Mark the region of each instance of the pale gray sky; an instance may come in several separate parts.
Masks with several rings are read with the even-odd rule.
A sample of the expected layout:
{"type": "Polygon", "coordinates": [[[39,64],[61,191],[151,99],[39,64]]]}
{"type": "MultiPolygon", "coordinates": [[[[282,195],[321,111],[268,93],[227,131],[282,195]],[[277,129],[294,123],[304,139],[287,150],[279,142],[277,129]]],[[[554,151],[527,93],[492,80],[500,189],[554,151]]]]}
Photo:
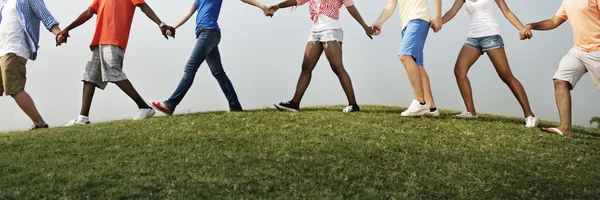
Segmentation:
{"type": "MultiPolygon", "coordinates": [[[[222,40],[220,46],[224,67],[235,87],[244,109],[271,108],[273,103],[288,100],[292,97],[299,72],[304,48],[311,25],[307,6],[303,6],[293,13],[288,9],[282,9],[272,18],[265,18],[259,9],[234,0],[224,2],[219,22],[222,29],[222,40]]],[[[344,63],[352,78],[359,104],[408,105],[412,98],[412,90],[403,67],[396,56],[400,42],[400,21],[397,11],[383,27],[383,34],[370,41],[356,21],[343,9],[340,18],[345,32],[344,63]]],[[[84,68],[91,55],[88,46],[94,33],[95,18],[72,32],[69,43],[59,48],[54,48],[54,36],[44,31],[41,36],[40,52],[37,60],[28,64],[28,81],[26,89],[33,97],[42,115],[51,126],[61,126],[78,116],[81,103],[82,77],[84,68]]],[[[164,40],[156,26],[138,10],[135,17],[125,60],[125,72],[144,98],[148,100],[164,100],[173,92],[181,77],[184,66],[195,42],[194,31],[194,18],[178,30],[176,40],[164,40]]],[[[573,45],[571,28],[567,23],[555,30],[547,32],[534,32],[534,39],[530,41],[520,41],[516,30],[496,7],[496,15],[500,24],[509,60],[514,74],[523,84],[529,96],[533,111],[543,120],[558,120],[553,91],[552,77],[561,58],[573,45]]],[[[435,99],[439,109],[465,110],[453,73],[453,68],[458,52],[467,36],[468,28],[468,15],[463,7],[453,21],[445,25],[440,33],[430,32],[425,49],[425,64],[430,76],[435,99]]],[[[508,88],[498,77],[488,58],[484,56],[475,64],[469,75],[473,88],[476,107],[480,113],[490,113],[514,116],[522,116],[521,108],[508,88]]],[[[218,85],[204,64],[198,72],[194,85],[175,113],[214,110],[228,110],[227,103],[218,85]]],[[[330,104],[347,104],[346,99],[337,78],[331,71],[324,56],[314,71],[312,83],[303,99],[303,106],[330,104]]],[[[105,92],[97,90],[91,112],[91,123],[111,120],[132,118],[137,110],[135,104],[114,85],[110,85],[105,92]]],[[[573,115],[575,124],[586,125],[591,117],[598,114],[600,97],[587,74],[573,92],[573,115]]],[[[531,1],[507,0],[508,5],[523,23],[542,20],[553,16],[562,1],[535,0],[531,1]]],[[[0,131],[25,129],[30,125],[30,121],[14,102],[12,98],[4,97],[0,99],[0,131]]],[[[64,27],[88,7],[92,0],[46,0],[47,6],[64,27]]],[[[146,0],[164,22],[171,24],[176,22],[187,9],[192,1],[168,1],[146,0]]],[[[377,18],[387,1],[355,0],[356,6],[369,25],[377,18]]],[[[444,0],[443,12],[447,11],[454,1],[444,0]]],[[[278,4],[279,0],[261,0],[265,4],[278,4]]],[[[430,7],[433,12],[433,4],[430,0],[430,7]]]]}

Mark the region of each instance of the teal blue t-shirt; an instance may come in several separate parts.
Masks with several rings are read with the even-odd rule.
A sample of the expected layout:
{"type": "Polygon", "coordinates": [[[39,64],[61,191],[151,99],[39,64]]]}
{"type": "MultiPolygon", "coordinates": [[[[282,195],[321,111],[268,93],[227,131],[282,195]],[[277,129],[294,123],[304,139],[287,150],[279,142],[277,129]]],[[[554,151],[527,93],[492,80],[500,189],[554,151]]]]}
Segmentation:
{"type": "Polygon", "coordinates": [[[206,30],[215,30],[220,31],[220,29],[217,21],[218,21],[219,16],[222,4],[222,0],[195,0],[196,4],[197,11],[198,11],[196,19],[196,35],[200,34],[200,27],[206,30]]]}

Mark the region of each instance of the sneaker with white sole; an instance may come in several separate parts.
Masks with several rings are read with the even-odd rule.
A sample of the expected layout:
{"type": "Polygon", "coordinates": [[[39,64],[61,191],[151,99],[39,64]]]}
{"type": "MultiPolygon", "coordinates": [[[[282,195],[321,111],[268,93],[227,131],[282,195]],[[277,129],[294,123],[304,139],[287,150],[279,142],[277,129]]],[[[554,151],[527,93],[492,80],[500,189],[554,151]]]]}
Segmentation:
{"type": "Polygon", "coordinates": [[[525,127],[526,126],[528,128],[533,128],[538,127],[539,123],[539,118],[532,116],[530,116],[525,119],[526,123],[525,127]]]}
{"type": "Polygon", "coordinates": [[[457,115],[455,115],[455,117],[467,119],[477,119],[478,117],[477,115],[473,115],[473,114],[467,111],[463,112],[457,115]]]}
{"type": "Polygon", "coordinates": [[[133,119],[134,120],[138,120],[150,118],[154,116],[155,114],[155,113],[154,109],[150,108],[147,108],[143,109],[139,109],[136,115],[133,119]]]}
{"type": "Polygon", "coordinates": [[[435,111],[432,112],[430,108],[430,111],[426,113],[427,116],[438,117],[440,116],[439,108],[438,110],[436,107],[435,111]]]}
{"type": "Polygon", "coordinates": [[[69,123],[64,126],[70,127],[69,126],[79,125],[83,125],[90,124],[90,121],[88,120],[84,120],[80,118],[79,118],[69,121],[69,123]]]}
{"type": "Polygon", "coordinates": [[[275,107],[280,110],[285,111],[298,112],[299,110],[299,104],[291,102],[292,101],[288,101],[286,102],[282,102],[278,104],[274,104],[275,107]]]}
{"type": "Polygon", "coordinates": [[[360,111],[360,107],[357,105],[349,105],[343,109],[342,112],[347,113],[354,112],[358,112],[360,111]]]}
{"type": "Polygon", "coordinates": [[[418,116],[422,116],[430,112],[430,108],[428,104],[422,105],[421,105],[419,101],[415,100],[414,99],[408,109],[401,113],[401,116],[407,117],[418,116]]]}

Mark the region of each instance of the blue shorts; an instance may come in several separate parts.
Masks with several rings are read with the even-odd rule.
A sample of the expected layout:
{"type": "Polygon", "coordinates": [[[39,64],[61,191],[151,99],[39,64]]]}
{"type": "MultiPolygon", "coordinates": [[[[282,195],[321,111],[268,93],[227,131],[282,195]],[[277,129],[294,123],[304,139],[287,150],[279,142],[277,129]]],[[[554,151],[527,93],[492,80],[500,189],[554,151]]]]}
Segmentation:
{"type": "Polygon", "coordinates": [[[424,56],[423,51],[426,39],[429,31],[430,25],[427,21],[419,19],[415,19],[410,21],[406,27],[402,32],[402,39],[400,48],[399,55],[408,55],[412,56],[415,60],[418,66],[423,66],[424,62],[424,56]]]}
{"type": "Polygon", "coordinates": [[[467,38],[467,39],[464,45],[468,47],[470,47],[479,50],[482,54],[487,51],[499,48],[504,46],[503,38],[499,35],[491,35],[493,36],[488,36],[476,38],[470,38],[472,37],[467,38]]]}

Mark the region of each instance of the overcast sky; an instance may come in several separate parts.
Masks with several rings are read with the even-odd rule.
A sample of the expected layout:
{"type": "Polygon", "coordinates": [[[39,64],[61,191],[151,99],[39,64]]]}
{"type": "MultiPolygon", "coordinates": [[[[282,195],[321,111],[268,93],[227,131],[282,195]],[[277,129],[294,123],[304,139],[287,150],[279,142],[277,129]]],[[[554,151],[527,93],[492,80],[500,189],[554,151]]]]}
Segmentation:
{"type": "MultiPolygon", "coordinates": [[[[223,4],[219,22],[222,30],[221,52],[225,70],[232,81],[245,109],[271,108],[273,103],[291,99],[300,70],[303,53],[311,27],[308,6],[302,6],[294,12],[289,9],[282,9],[272,18],[263,17],[260,10],[235,0],[226,0],[223,4]]],[[[413,96],[412,90],[403,67],[397,56],[400,40],[400,20],[397,11],[383,27],[383,33],[371,41],[357,23],[343,7],[340,16],[344,32],[344,64],[353,81],[358,103],[408,106],[413,96]]],[[[28,63],[28,80],[26,89],[33,97],[42,115],[51,126],[61,126],[78,116],[81,103],[82,75],[87,62],[92,57],[88,46],[94,33],[95,17],[88,23],[72,31],[69,43],[59,48],[54,47],[54,36],[48,32],[42,32],[38,60],[28,63]]],[[[195,17],[179,29],[176,39],[164,40],[157,27],[138,10],[135,16],[125,60],[124,70],[134,85],[146,100],[164,100],[173,92],[182,75],[184,66],[195,43],[195,17]]],[[[523,84],[529,96],[533,111],[543,120],[558,120],[553,91],[552,77],[562,57],[573,45],[572,32],[568,23],[552,31],[535,33],[532,41],[520,41],[516,30],[496,7],[496,16],[500,25],[511,67],[515,75],[523,84]]],[[[463,7],[454,20],[444,26],[441,32],[435,34],[431,31],[425,47],[425,64],[430,77],[434,96],[438,107],[444,109],[465,110],[453,73],[454,63],[468,32],[468,15],[463,7]]],[[[522,116],[521,108],[507,86],[500,80],[487,56],[482,56],[469,73],[473,88],[475,103],[478,112],[515,116],[522,116]]],[[[196,77],[194,85],[175,113],[228,109],[227,102],[206,64],[203,64],[196,77]]],[[[324,55],[314,71],[313,80],[303,100],[303,106],[330,104],[346,104],[346,98],[324,55]]],[[[132,118],[137,110],[135,104],[114,85],[109,85],[105,91],[97,90],[90,115],[92,123],[110,120],[132,118]]],[[[600,96],[587,74],[573,92],[573,115],[575,124],[587,125],[591,116],[598,115],[600,96]]],[[[506,0],[510,8],[525,23],[542,20],[553,16],[560,6],[560,0],[506,0]]],[[[31,122],[10,97],[1,97],[0,102],[0,131],[26,129],[31,122]]],[[[64,28],[91,4],[92,0],[46,0],[47,6],[64,28]]],[[[174,24],[189,7],[193,0],[146,0],[161,19],[169,24],[174,24]]],[[[369,25],[377,18],[387,0],[355,0],[355,4],[369,25]]],[[[447,11],[454,1],[444,0],[443,12],[447,11]]],[[[265,4],[275,4],[277,0],[261,0],[265,4]]],[[[433,12],[433,4],[430,0],[429,5],[433,12]]]]}

